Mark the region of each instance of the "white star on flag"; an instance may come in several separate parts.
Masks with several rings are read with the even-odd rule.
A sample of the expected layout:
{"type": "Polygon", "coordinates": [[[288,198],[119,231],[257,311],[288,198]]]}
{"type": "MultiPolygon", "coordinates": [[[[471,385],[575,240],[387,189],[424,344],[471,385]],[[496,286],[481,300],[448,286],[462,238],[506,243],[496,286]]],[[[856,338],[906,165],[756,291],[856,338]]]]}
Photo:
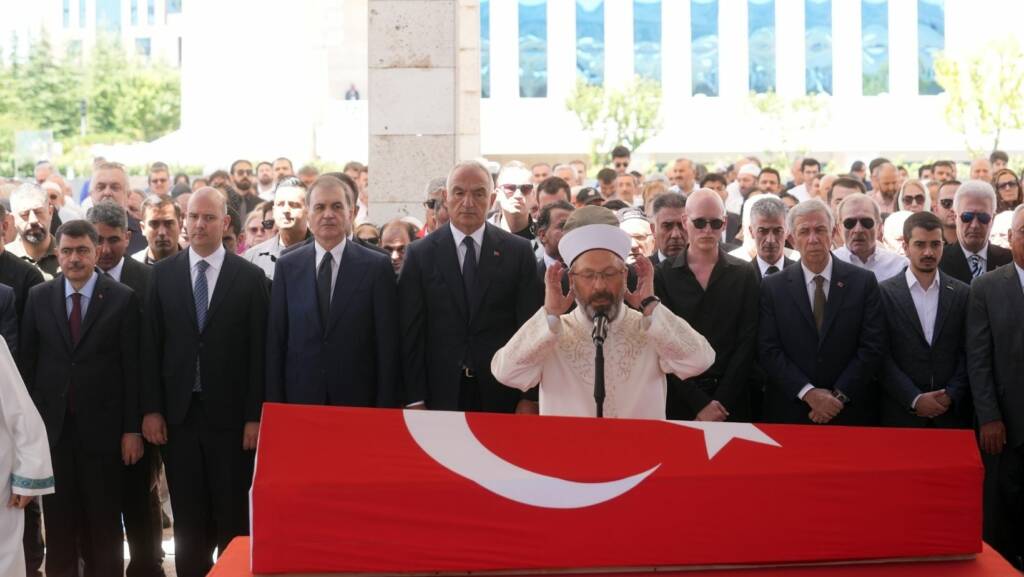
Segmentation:
{"type": "Polygon", "coordinates": [[[753,442],[778,447],[782,446],[754,425],[749,423],[709,422],[687,421],[665,421],[671,424],[703,431],[709,460],[713,459],[719,451],[727,445],[732,439],[741,439],[753,442]]]}

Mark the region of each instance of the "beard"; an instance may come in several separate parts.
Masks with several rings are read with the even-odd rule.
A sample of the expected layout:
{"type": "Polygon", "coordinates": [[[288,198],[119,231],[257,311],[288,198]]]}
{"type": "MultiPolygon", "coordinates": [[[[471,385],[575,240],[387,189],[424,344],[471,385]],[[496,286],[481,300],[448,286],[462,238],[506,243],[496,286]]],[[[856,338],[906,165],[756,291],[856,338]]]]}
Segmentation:
{"type": "Polygon", "coordinates": [[[23,240],[33,245],[38,245],[44,242],[48,237],[48,231],[38,225],[33,225],[21,233],[23,240]]]}
{"type": "Polygon", "coordinates": [[[615,299],[614,295],[606,290],[598,293],[593,294],[588,302],[584,302],[577,298],[577,304],[585,314],[588,319],[592,321],[598,314],[603,314],[610,320],[616,318],[620,311],[622,304],[622,299],[615,299]],[[593,301],[599,298],[603,298],[608,302],[597,305],[592,305],[593,301]]]}
{"type": "Polygon", "coordinates": [[[239,190],[244,192],[250,190],[252,187],[252,183],[248,180],[240,180],[235,183],[235,187],[239,190]]]}

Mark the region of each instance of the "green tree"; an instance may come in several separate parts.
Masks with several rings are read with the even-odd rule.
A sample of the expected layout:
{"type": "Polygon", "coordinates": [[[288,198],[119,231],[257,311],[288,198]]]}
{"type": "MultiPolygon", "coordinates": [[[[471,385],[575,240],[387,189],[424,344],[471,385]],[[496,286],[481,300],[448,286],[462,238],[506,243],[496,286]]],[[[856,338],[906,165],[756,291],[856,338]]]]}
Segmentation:
{"type": "Polygon", "coordinates": [[[936,79],[946,92],[946,123],[954,130],[963,135],[966,146],[975,156],[998,148],[1004,130],[1024,128],[1024,55],[1016,38],[1011,37],[993,41],[977,52],[969,55],[961,61],[944,54],[935,59],[936,79]]]}
{"type": "Polygon", "coordinates": [[[80,124],[80,72],[63,61],[58,61],[54,58],[48,38],[44,35],[41,39],[30,46],[27,62],[19,72],[19,77],[16,83],[17,97],[24,101],[25,111],[35,125],[52,130],[56,138],[64,138],[77,134],[80,124]]]}
{"type": "Polygon", "coordinates": [[[661,86],[653,80],[637,77],[621,90],[610,90],[601,85],[589,85],[580,77],[573,92],[566,103],[566,108],[575,114],[582,128],[591,137],[591,165],[598,166],[606,164],[611,150],[615,146],[622,144],[634,152],[645,142],[655,135],[660,128],[661,86]]]}

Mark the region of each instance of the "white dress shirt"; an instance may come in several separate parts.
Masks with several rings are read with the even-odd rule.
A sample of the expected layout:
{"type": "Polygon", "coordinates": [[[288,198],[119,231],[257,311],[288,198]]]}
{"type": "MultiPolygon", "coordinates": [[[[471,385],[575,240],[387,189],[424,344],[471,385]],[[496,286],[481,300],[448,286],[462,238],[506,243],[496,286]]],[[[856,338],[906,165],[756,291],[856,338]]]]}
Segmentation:
{"type": "Polygon", "coordinates": [[[870,271],[874,273],[878,282],[880,283],[901,273],[909,262],[905,257],[877,246],[873,254],[863,261],[849,250],[845,245],[833,251],[836,257],[844,261],[870,271]]]}
{"type": "MultiPolygon", "coordinates": [[[[347,240],[343,239],[343,241],[329,251],[332,256],[331,264],[332,268],[332,276],[330,292],[332,300],[340,268],[340,264],[347,240]]],[[[317,276],[318,277],[322,260],[324,256],[328,251],[321,246],[319,242],[314,241],[315,249],[315,264],[317,276]]]]}
{"type": "Polygon", "coordinates": [[[1014,265],[1016,269],[1022,286],[1022,290],[1024,290],[1024,268],[1023,268],[1019,265],[1015,263],[1014,264],[1014,265]]]}
{"type": "Polygon", "coordinates": [[[802,202],[810,199],[806,184],[802,184],[795,186],[786,192],[795,197],[799,202],[802,202]]]}
{"type": "Polygon", "coordinates": [[[121,282],[121,277],[125,260],[124,255],[118,262],[118,263],[105,272],[109,276],[118,282],[121,282]]]}
{"type": "Polygon", "coordinates": [[[91,301],[98,278],[98,273],[94,270],[92,275],[86,283],[77,292],[72,286],[69,280],[65,279],[64,284],[65,290],[66,313],[68,318],[71,316],[73,304],[72,294],[77,293],[82,295],[80,300],[81,314],[81,320],[84,321],[89,305],[91,301]]]}
{"type": "Polygon", "coordinates": [[[940,285],[940,276],[937,271],[929,287],[923,287],[910,269],[906,270],[905,276],[923,333],[927,342],[931,345],[939,303],[940,285]]]}
{"type": "Polygon", "coordinates": [[[189,260],[193,291],[199,272],[198,261],[205,260],[209,265],[205,273],[207,282],[207,303],[208,305],[213,296],[217,280],[225,258],[226,252],[222,244],[219,244],[217,249],[210,255],[206,257],[202,257],[197,254],[191,246],[189,249],[189,260]]]}
{"type": "MultiPolygon", "coordinates": [[[[460,271],[462,269],[467,249],[463,244],[463,240],[467,235],[451,224],[450,225],[456,247],[460,271]]],[[[473,239],[476,258],[478,263],[479,262],[486,223],[475,231],[469,236],[473,239]]]]}
{"type": "MultiPolygon", "coordinates": [[[[769,263],[763,260],[759,255],[755,257],[762,277],[766,276],[768,268],[772,266],[778,267],[777,268],[780,273],[784,267],[785,256],[784,255],[775,263],[769,263]]],[[[813,292],[812,294],[812,307],[813,305],[813,292]]]]}
{"type": "Polygon", "coordinates": [[[551,257],[545,252],[543,254],[543,260],[545,269],[549,268],[553,265],[561,261],[559,261],[551,257]]]}
{"type": "MultiPolygon", "coordinates": [[[[816,290],[816,285],[813,279],[819,275],[825,279],[823,283],[823,290],[827,301],[829,295],[833,264],[832,258],[830,257],[826,266],[821,273],[816,274],[812,272],[806,267],[802,261],[800,263],[805,281],[805,286],[807,291],[812,314],[813,316],[814,298],[816,290]]],[[[798,399],[803,400],[808,391],[815,388],[813,384],[809,383],[801,389],[797,395],[798,399]]]]}

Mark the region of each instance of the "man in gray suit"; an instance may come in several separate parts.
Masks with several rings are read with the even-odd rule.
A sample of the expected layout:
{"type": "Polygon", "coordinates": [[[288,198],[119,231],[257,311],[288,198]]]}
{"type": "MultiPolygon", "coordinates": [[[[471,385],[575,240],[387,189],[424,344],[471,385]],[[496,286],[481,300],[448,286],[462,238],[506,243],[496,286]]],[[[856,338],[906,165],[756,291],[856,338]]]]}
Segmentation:
{"type": "Polygon", "coordinates": [[[1024,351],[1022,345],[1024,326],[1024,206],[1018,206],[1014,212],[1009,237],[1013,262],[980,276],[971,286],[967,323],[967,345],[968,371],[980,432],[981,447],[986,454],[999,455],[997,469],[1000,518],[993,523],[987,518],[985,539],[1019,568],[1022,554],[1021,539],[1024,529],[1024,351]]]}

